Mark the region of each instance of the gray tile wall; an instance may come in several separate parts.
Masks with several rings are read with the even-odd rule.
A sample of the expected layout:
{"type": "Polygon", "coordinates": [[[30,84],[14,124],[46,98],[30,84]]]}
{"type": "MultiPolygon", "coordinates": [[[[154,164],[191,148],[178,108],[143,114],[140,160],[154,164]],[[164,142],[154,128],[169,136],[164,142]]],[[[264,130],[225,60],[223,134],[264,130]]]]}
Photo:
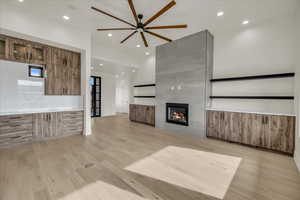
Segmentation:
{"type": "Polygon", "coordinates": [[[156,50],[156,127],[168,130],[180,134],[186,135],[186,134],[198,137],[205,137],[206,133],[206,121],[205,108],[211,105],[209,97],[211,93],[211,86],[209,81],[212,77],[213,67],[213,36],[207,31],[203,31],[198,33],[197,33],[158,47],[156,50]],[[185,103],[189,104],[189,125],[188,127],[172,124],[166,122],[166,103],[185,103]]]}

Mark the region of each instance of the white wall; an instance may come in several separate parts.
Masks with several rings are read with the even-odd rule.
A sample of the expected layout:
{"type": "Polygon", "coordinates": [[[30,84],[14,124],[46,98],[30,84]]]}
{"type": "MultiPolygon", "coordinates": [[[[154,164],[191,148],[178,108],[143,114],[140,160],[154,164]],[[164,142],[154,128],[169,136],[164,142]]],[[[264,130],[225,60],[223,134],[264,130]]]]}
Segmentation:
{"type": "MultiPolygon", "coordinates": [[[[250,24],[238,30],[213,32],[215,38],[214,63],[214,78],[263,74],[294,72],[295,62],[295,42],[296,38],[294,22],[296,18],[292,15],[265,22],[261,24],[250,24]]],[[[223,83],[216,83],[213,88],[213,95],[293,95],[294,87],[294,79],[273,79],[275,80],[243,81],[223,83]]],[[[262,100],[227,100],[213,100],[213,107],[217,108],[247,111],[266,112],[289,113],[294,113],[294,105],[293,101],[280,101],[276,100],[272,101],[262,100]]],[[[155,81],[155,61],[150,59],[141,65],[133,80],[135,82],[148,82],[155,81]]],[[[143,101],[139,103],[144,103],[144,99],[143,101]]]]}
{"type": "MultiPolygon", "coordinates": [[[[251,25],[246,26],[239,31],[226,33],[220,32],[214,33],[215,41],[214,78],[254,75],[259,74],[270,74],[277,73],[294,72],[295,58],[295,35],[294,15],[264,22],[263,24],[251,25]]],[[[255,95],[269,95],[277,96],[284,95],[293,96],[294,79],[273,79],[269,80],[241,81],[217,83],[213,84],[213,95],[225,95],[229,96],[240,95],[248,96],[255,95]]],[[[290,113],[294,113],[293,101],[245,100],[223,100],[219,99],[213,101],[212,107],[216,108],[220,108],[250,111],[265,112],[290,113]]]]}
{"type": "Polygon", "coordinates": [[[132,76],[131,83],[131,94],[130,103],[137,104],[151,105],[155,105],[155,99],[134,98],[131,96],[135,95],[139,96],[145,96],[149,95],[150,96],[154,95],[155,97],[155,89],[154,87],[146,88],[136,88],[132,87],[135,85],[146,84],[150,84],[155,83],[155,58],[155,54],[153,54],[148,57],[145,61],[139,64],[139,68],[136,71],[132,76]]]}
{"type": "Polygon", "coordinates": [[[130,78],[130,74],[126,73],[127,74],[122,73],[121,74],[117,79],[116,77],[116,109],[118,113],[129,113],[129,99],[131,95],[130,89],[131,91],[130,78]]]}
{"type": "Polygon", "coordinates": [[[111,116],[116,114],[116,83],[115,76],[110,74],[108,74],[101,72],[97,72],[93,71],[92,74],[93,76],[97,76],[101,77],[101,116],[111,116]]]}
{"type": "MultiPolygon", "coordinates": [[[[295,160],[299,170],[300,170],[300,40],[298,37],[297,40],[297,49],[296,71],[296,81],[295,94],[296,98],[295,105],[295,111],[297,114],[297,121],[296,140],[296,145],[295,160]]],[[[300,4],[299,2],[299,7],[296,19],[297,34],[299,37],[300,33],[300,4]]]]}
{"type": "Polygon", "coordinates": [[[90,106],[90,92],[88,86],[88,82],[90,75],[91,49],[91,33],[88,31],[84,31],[72,27],[62,23],[58,23],[43,17],[38,18],[29,14],[31,13],[22,12],[16,8],[5,4],[6,3],[1,3],[0,12],[0,33],[4,33],[36,41],[42,42],[48,44],[62,47],[80,51],[82,55],[82,78],[81,76],[82,84],[82,95],[85,112],[85,135],[91,134],[90,106]]]}

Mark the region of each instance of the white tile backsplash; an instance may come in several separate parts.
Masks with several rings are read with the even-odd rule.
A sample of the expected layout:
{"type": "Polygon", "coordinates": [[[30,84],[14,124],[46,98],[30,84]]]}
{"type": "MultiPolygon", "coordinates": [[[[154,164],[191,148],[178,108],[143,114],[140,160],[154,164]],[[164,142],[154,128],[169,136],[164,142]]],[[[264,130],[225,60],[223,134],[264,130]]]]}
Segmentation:
{"type": "Polygon", "coordinates": [[[48,109],[53,109],[72,108],[79,109],[83,107],[83,101],[81,96],[44,96],[44,78],[33,78],[28,76],[28,64],[6,61],[0,60],[0,112],[15,112],[35,110],[39,109],[43,110],[48,109]]]}

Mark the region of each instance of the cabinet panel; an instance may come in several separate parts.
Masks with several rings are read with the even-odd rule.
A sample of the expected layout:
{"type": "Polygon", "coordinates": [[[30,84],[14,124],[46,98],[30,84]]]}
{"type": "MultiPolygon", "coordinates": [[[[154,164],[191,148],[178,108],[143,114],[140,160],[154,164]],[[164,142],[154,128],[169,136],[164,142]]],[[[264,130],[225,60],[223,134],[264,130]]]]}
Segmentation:
{"type": "Polygon", "coordinates": [[[140,105],[136,105],[136,121],[138,122],[145,123],[146,119],[146,106],[140,105]]]}
{"type": "Polygon", "coordinates": [[[240,143],[242,139],[241,128],[241,122],[242,124],[241,118],[241,114],[236,112],[224,112],[225,114],[225,118],[226,122],[225,127],[225,139],[230,141],[240,143]]]}
{"type": "Polygon", "coordinates": [[[16,115],[4,116],[0,116],[0,146],[9,146],[11,145],[24,143],[32,140],[33,134],[33,129],[32,125],[33,121],[32,115],[28,114],[30,115],[16,115]]]}
{"type": "Polygon", "coordinates": [[[57,131],[56,127],[57,125],[56,123],[57,117],[55,112],[51,113],[42,113],[34,114],[33,120],[34,134],[34,138],[36,139],[40,139],[52,137],[57,136],[57,131]]]}
{"type": "Polygon", "coordinates": [[[78,53],[72,53],[72,63],[71,80],[70,91],[70,95],[81,95],[81,61],[80,54],[78,53]]]}
{"type": "Polygon", "coordinates": [[[9,58],[12,60],[20,62],[29,63],[30,47],[28,42],[24,40],[12,38],[10,39],[9,40],[9,46],[10,50],[9,54],[9,58]]]}
{"type": "Polygon", "coordinates": [[[45,64],[47,59],[47,47],[41,44],[31,42],[30,45],[30,51],[29,62],[35,64],[45,64]]]}
{"type": "Polygon", "coordinates": [[[223,112],[215,111],[208,111],[207,114],[207,120],[208,124],[207,129],[207,136],[210,137],[219,138],[220,123],[221,119],[221,113],[223,112]]]}
{"type": "Polygon", "coordinates": [[[0,59],[8,59],[9,50],[8,39],[8,38],[2,35],[0,35],[0,59]]]}
{"type": "Polygon", "coordinates": [[[130,104],[129,107],[129,119],[132,121],[136,121],[136,105],[130,104]]]}
{"type": "Polygon", "coordinates": [[[262,136],[264,131],[263,120],[263,115],[245,113],[243,114],[242,115],[242,138],[241,143],[253,146],[260,146],[261,140],[261,134],[262,136]]]}
{"type": "Polygon", "coordinates": [[[146,106],[145,122],[146,123],[150,125],[155,126],[155,107],[153,106],[146,106]]]}
{"type": "Polygon", "coordinates": [[[274,150],[280,151],[288,153],[292,153],[294,152],[295,122],[295,117],[287,116],[271,116],[270,119],[271,123],[270,134],[272,134],[271,139],[271,148],[274,150]]]}

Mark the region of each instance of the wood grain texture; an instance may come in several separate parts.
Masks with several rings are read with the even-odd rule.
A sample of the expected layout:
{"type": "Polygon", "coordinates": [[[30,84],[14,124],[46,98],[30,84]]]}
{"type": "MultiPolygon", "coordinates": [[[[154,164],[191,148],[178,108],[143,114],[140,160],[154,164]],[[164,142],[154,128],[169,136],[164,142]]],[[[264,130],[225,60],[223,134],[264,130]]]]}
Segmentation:
{"type": "Polygon", "coordinates": [[[207,136],[227,141],[239,143],[252,146],[257,147],[268,149],[290,154],[294,154],[295,121],[295,117],[291,116],[287,116],[267,115],[259,114],[217,111],[207,111],[207,124],[208,122],[207,136]]]}
{"type": "MultiPolygon", "coordinates": [[[[72,200],[80,200],[84,199],[95,200],[101,199],[104,188],[113,195],[115,190],[127,191],[118,199],[125,199],[134,195],[151,200],[217,200],[215,198],[161,181],[124,170],[124,168],[169,146],[175,146],[237,157],[241,157],[242,161],[223,200],[299,200],[300,192],[300,176],[294,161],[291,157],[270,152],[262,151],[244,146],[211,139],[199,139],[187,136],[181,136],[149,126],[129,121],[127,115],[116,116],[93,119],[92,135],[88,137],[75,136],[29,144],[7,149],[0,149],[0,200],[61,200],[73,195],[72,200]],[[97,184],[103,182],[108,185],[97,184]]],[[[111,200],[112,196],[106,196],[105,200],[111,200]]]]}
{"type": "Polygon", "coordinates": [[[155,126],[155,106],[142,105],[134,104],[130,104],[129,107],[129,118],[132,122],[133,121],[146,124],[153,126],[155,126]]]}
{"type": "Polygon", "coordinates": [[[0,116],[0,147],[4,147],[25,143],[32,140],[33,134],[33,126],[32,128],[33,120],[33,116],[31,115],[12,115],[8,116],[0,116]]]}
{"type": "Polygon", "coordinates": [[[2,35],[0,35],[0,59],[8,59],[9,53],[9,42],[8,38],[2,35]]]}

